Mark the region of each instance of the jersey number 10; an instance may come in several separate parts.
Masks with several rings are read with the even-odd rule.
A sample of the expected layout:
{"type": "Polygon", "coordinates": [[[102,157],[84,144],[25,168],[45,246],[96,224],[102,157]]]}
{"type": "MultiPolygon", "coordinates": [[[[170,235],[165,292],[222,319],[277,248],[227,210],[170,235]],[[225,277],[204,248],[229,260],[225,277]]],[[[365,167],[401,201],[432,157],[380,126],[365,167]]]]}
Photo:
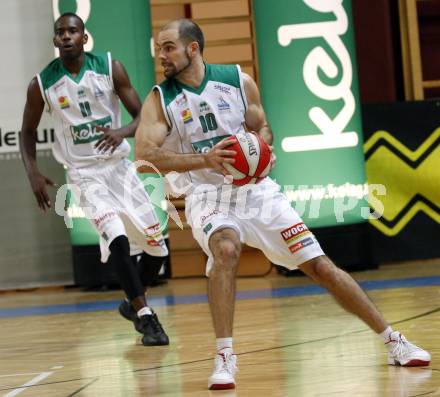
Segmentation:
{"type": "Polygon", "coordinates": [[[212,113],[207,113],[204,117],[202,114],[199,118],[202,128],[204,133],[207,133],[209,131],[213,131],[217,129],[218,127],[216,119],[214,114],[212,113]]]}

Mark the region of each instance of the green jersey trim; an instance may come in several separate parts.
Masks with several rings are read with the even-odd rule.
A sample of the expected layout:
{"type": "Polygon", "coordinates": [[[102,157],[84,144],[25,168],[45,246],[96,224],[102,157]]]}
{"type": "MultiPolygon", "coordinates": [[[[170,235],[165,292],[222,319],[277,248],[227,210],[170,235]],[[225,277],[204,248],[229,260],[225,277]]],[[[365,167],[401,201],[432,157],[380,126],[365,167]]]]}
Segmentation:
{"type": "Polygon", "coordinates": [[[208,81],[210,80],[211,65],[207,64],[205,64],[205,75],[199,87],[195,87],[189,86],[176,80],[175,81],[177,86],[180,86],[181,88],[199,95],[202,93],[206,86],[208,81]]]}
{"type": "Polygon", "coordinates": [[[110,75],[109,60],[108,54],[94,54],[86,52],[84,54],[84,62],[77,76],[73,76],[64,66],[62,60],[58,58],[49,63],[40,74],[40,77],[43,89],[46,90],[58,82],[63,76],[67,76],[73,81],[78,84],[81,80],[87,70],[94,71],[98,74],[106,75],[110,75]]]}
{"type": "Polygon", "coordinates": [[[209,73],[210,75],[209,80],[223,83],[227,84],[236,88],[240,88],[240,82],[239,67],[236,65],[215,65],[211,64],[209,67],[209,73]]]}
{"type": "Polygon", "coordinates": [[[160,85],[156,85],[153,87],[153,91],[156,90],[159,92],[160,96],[161,106],[167,122],[169,127],[172,127],[172,125],[168,112],[168,108],[165,101],[166,101],[165,97],[164,96],[164,92],[165,92],[160,85]]]}
{"type": "Polygon", "coordinates": [[[39,87],[41,95],[44,101],[48,108],[49,113],[53,112],[52,111],[52,108],[50,102],[47,97],[46,92],[43,87],[43,86],[40,74],[37,74],[36,77],[39,87]]]}
{"type": "Polygon", "coordinates": [[[203,91],[209,81],[223,83],[241,89],[240,81],[239,68],[235,65],[225,65],[205,64],[205,75],[200,87],[192,87],[182,83],[173,78],[165,80],[159,85],[163,94],[166,107],[181,93],[183,89],[194,93],[200,95],[203,91]]]}
{"type": "Polygon", "coordinates": [[[159,84],[160,91],[163,96],[163,100],[165,104],[165,106],[169,106],[169,105],[182,91],[182,89],[178,86],[177,85],[175,80],[173,79],[168,79],[159,84]]]}

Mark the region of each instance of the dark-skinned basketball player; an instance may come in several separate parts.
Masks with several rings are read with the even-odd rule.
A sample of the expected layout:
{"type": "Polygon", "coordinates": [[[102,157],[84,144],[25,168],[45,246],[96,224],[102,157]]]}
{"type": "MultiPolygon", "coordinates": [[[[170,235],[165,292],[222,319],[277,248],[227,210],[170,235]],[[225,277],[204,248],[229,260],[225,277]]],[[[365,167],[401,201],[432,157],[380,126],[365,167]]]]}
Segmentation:
{"type": "Polygon", "coordinates": [[[75,187],[72,191],[77,197],[81,207],[100,235],[102,260],[106,261],[110,253],[120,282],[131,305],[126,301],[120,305],[120,313],[133,321],[136,330],[143,334],[142,341],[143,345],[165,345],[170,342],[156,315],[147,304],[141,278],[130,256],[130,242],[135,244],[150,255],[151,260],[161,263],[168,252],[150,199],[136,173],[133,165],[127,158],[131,147],[125,138],[134,135],[139,119],[141,103],[122,64],[112,59],[110,53],[104,54],[85,53],[84,48],[88,38],[84,30],[84,23],[76,14],[66,13],[59,17],[54,24],[54,44],[61,54],[29,83],[21,133],[21,152],[28,178],[39,207],[46,212],[51,206],[46,186],[54,186],[53,182],[39,171],[36,155],[36,132],[44,107],[48,109],[55,123],[55,142],[53,148],[54,157],[67,169],[68,182],[75,187]],[[133,118],[131,123],[121,127],[120,100],[133,118]]]}

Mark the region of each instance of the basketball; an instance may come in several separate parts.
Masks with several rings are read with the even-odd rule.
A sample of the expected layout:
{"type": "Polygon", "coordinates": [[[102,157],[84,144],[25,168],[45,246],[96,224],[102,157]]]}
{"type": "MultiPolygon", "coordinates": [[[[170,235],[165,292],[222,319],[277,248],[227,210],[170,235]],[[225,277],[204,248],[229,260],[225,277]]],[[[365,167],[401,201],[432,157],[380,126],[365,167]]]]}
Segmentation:
{"type": "Polygon", "coordinates": [[[271,151],[269,147],[258,134],[244,132],[228,138],[232,143],[226,149],[236,151],[234,164],[223,163],[224,168],[232,175],[233,179],[232,184],[239,186],[257,183],[269,174],[271,167],[271,151]]]}

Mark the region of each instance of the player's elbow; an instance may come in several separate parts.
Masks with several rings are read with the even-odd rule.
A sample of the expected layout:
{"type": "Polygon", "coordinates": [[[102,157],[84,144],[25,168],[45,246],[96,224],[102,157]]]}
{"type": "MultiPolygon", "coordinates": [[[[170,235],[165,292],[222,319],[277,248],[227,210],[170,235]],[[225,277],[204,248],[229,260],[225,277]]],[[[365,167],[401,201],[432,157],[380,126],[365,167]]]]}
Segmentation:
{"type": "Polygon", "coordinates": [[[153,167],[152,160],[153,162],[152,154],[153,152],[151,148],[146,147],[142,147],[142,145],[135,145],[135,165],[138,173],[154,173],[155,171],[153,167]]]}
{"type": "Polygon", "coordinates": [[[135,154],[134,152],[135,161],[145,160],[143,159],[145,159],[144,155],[144,151],[140,149],[139,145],[136,142],[135,147],[135,154]]]}

